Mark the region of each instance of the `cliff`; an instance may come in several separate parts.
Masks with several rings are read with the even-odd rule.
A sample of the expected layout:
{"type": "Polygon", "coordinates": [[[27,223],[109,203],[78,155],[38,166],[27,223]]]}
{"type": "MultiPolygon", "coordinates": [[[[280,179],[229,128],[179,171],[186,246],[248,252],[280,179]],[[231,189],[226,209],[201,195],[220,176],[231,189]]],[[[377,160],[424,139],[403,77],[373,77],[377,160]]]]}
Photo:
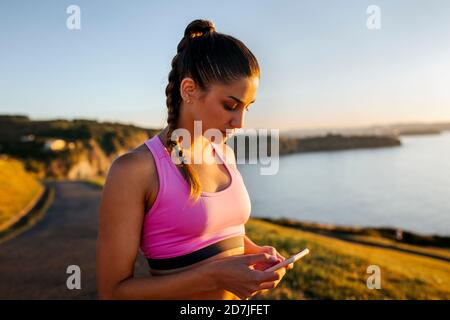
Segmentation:
{"type": "MultiPolygon", "coordinates": [[[[397,136],[393,135],[351,135],[347,136],[338,134],[327,134],[327,135],[315,137],[304,137],[300,138],[296,137],[280,136],[279,141],[279,155],[298,153],[324,151],[346,150],[351,149],[375,148],[400,146],[401,142],[397,136]]],[[[259,146],[261,137],[251,136],[235,136],[230,138],[229,144],[233,147],[236,154],[238,155],[237,146],[244,146],[243,142],[245,141],[245,159],[249,159],[251,148],[249,146],[250,141],[256,141],[257,146],[254,148],[254,152],[259,155],[259,146]]],[[[272,138],[267,137],[267,155],[271,156],[271,151],[272,138]]]]}
{"type": "Polygon", "coordinates": [[[338,150],[369,148],[376,148],[385,147],[400,146],[401,144],[400,140],[395,136],[350,136],[345,136],[337,134],[328,134],[321,137],[297,138],[299,139],[280,137],[280,154],[285,154],[297,152],[329,151],[338,150]]]}

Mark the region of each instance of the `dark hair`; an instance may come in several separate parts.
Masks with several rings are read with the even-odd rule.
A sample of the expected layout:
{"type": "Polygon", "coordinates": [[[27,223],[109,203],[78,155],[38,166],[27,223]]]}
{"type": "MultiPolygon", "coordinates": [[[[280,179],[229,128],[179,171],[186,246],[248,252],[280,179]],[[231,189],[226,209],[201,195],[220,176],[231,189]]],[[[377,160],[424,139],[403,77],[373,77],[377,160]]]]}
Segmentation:
{"type": "MultiPolygon", "coordinates": [[[[177,47],[177,53],[172,60],[172,68],[168,76],[168,84],[165,91],[166,95],[166,103],[168,110],[168,130],[165,143],[169,153],[180,141],[172,141],[171,136],[177,125],[182,99],[180,95],[180,83],[186,77],[192,78],[202,91],[207,92],[212,83],[228,84],[235,80],[250,77],[260,77],[260,69],[256,58],[246,46],[239,40],[231,36],[216,32],[213,22],[206,20],[193,20],[186,28],[183,37],[177,47]]],[[[190,186],[190,197],[197,200],[202,190],[198,175],[192,166],[182,161],[181,166],[190,186]]],[[[183,157],[182,148],[179,155],[183,157]]]]}

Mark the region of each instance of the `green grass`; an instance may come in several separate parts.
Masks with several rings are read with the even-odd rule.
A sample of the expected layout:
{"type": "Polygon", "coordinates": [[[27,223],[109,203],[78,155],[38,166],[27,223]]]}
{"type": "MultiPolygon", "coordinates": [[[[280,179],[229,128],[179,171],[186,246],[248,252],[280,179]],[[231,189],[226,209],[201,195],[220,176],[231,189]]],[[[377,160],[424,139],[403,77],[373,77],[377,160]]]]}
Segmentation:
{"type": "Polygon", "coordinates": [[[12,218],[24,209],[43,189],[43,187],[35,176],[25,171],[23,163],[17,160],[8,158],[0,158],[0,226],[4,225],[12,218]]]}
{"type": "Polygon", "coordinates": [[[254,299],[401,299],[450,299],[450,263],[440,260],[402,252],[392,249],[377,248],[359,244],[355,244],[310,232],[294,229],[255,219],[250,219],[246,226],[247,235],[255,242],[261,245],[272,245],[284,256],[289,256],[305,248],[310,248],[310,254],[295,264],[293,269],[288,271],[283,280],[276,289],[266,294],[255,297],[254,299]],[[365,282],[369,276],[366,271],[369,265],[378,265],[381,270],[381,289],[368,289],[365,282]]]}

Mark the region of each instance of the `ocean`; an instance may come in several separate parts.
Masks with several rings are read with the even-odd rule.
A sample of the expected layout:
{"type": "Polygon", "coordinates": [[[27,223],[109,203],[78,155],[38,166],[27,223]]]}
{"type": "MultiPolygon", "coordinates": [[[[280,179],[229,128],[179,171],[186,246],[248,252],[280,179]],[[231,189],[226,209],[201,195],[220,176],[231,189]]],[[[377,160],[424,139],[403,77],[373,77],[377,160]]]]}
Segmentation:
{"type": "Polygon", "coordinates": [[[274,175],[260,175],[260,164],[237,164],[251,198],[253,217],[287,217],[304,221],[356,226],[394,227],[422,234],[450,235],[450,131],[437,135],[401,136],[402,146],[376,149],[361,149],[294,154],[281,156],[279,160],[279,171],[274,175]]]}

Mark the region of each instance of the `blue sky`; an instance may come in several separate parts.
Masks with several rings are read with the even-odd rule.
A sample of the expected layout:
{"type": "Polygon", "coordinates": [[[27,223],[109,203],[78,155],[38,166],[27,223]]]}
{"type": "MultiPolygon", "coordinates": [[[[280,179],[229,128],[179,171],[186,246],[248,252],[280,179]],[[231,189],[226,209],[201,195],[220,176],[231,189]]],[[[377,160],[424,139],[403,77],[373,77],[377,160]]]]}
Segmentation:
{"type": "Polygon", "coordinates": [[[256,102],[246,117],[246,126],[284,129],[334,127],[349,127],[411,121],[450,121],[450,36],[450,1],[349,1],[186,1],[0,1],[0,113],[28,114],[33,118],[88,118],[137,124],[150,127],[165,126],[166,112],[164,91],[172,57],[188,23],[196,18],[206,18],[214,21],[217,31],[232,35],[243,41],[257,57],[261,67],[261,80],[256,102]],[[70,30],[66,28],[67,8],[71,3],[81,7],[81,30],[70,30]],[[366,26],[368,5],[377,5],[381,10],[381,30],[369,30],[366,26]]]}

